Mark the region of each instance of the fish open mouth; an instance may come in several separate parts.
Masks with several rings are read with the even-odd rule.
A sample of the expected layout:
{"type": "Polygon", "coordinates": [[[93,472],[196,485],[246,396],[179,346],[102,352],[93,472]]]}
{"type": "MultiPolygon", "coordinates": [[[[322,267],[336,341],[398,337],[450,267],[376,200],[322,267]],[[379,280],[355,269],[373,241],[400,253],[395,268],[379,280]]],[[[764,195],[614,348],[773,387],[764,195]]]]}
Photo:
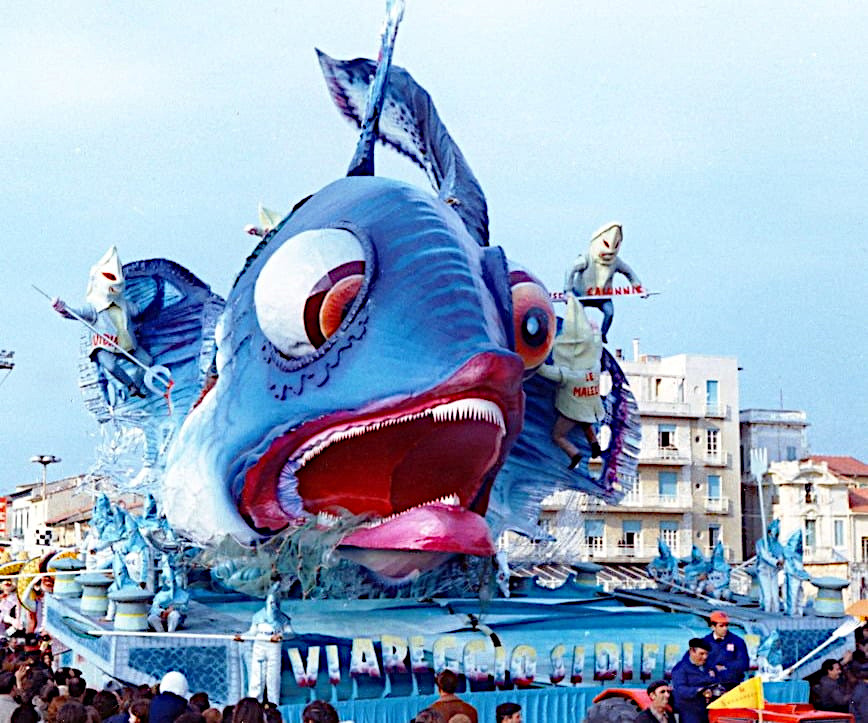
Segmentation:
{"type": "Polygon", "coordinates": [[[296,521],[316,514],[324,526],[335,524],[346,513],[370,518],[343,539],[342,546],[381,550],[408,550],[489,555],[494,552],[484,514],[493,477],[518,434],[522,412],[521,369],[508,355],[484,354],[474,358],[445,383],[419,397],[382,403],[357,414],[339,413],[307,423],[273,441],[267,451],[247,473],[239,502],[240,512],[254,529],[269,535],[296,521]]]}

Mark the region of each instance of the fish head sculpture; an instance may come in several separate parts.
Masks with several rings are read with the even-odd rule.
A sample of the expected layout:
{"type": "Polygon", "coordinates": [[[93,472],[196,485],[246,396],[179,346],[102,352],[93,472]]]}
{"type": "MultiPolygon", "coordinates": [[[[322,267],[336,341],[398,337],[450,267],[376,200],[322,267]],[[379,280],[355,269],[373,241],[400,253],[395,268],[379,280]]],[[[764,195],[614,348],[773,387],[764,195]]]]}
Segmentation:
{"type": "Polygon", "coordinates": [[[217,382],[186,420],[168,466],[165,504],[173,527],[203,544],[227,532],[246,543],[316,518],[326,527],[346,512],[367,520],[340,542],[343,554],[390,578],[432,566],[453,553],[493,555],[491,535],[483,517],[494,478],[521,429],[524,399],[522,381],[527,364],[538,364],[549,352],[552,335],[539,335],[537,326],[555,324],[546,290],[525,273],[512,281],[502,250],[477,244],[450,205],[413,185],[377,177],[341,178],[310,197],[259,244],[235,282],[218,329],[217,382]],[[542,313],[527,299],[545,300],[542,313]],[[516,352],[516,329],[522,339],[516,352]],[[513,286],[520,300],[513,305],[513,286]],[[535,320],[525,334],[522,325],[535,320]]]}

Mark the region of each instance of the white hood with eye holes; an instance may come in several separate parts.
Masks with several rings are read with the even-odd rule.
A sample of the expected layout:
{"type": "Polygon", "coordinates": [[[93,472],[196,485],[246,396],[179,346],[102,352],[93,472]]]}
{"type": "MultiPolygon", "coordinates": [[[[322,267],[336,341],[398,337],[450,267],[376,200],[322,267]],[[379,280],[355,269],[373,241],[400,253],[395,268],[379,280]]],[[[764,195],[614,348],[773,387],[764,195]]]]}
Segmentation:
{"type": "Polygon", "coordinates": [[[91,268],[86,296],[86,300],[92,305],[97,312],[104,310],[124,295],[124,279],[122,265],[116,246],[112,246],[95,265],[91,268]]]}

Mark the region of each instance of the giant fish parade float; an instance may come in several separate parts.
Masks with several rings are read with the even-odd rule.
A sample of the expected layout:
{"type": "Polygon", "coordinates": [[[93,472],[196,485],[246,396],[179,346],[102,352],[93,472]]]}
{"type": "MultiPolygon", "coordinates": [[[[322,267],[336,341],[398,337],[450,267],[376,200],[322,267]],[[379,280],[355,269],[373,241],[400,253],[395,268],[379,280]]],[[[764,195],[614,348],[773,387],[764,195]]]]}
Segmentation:
{"type": "Polygon", "coordinates": [[[498,702],[519,701],[529,721],[632,720],[649,681],[668,677],[690,638],[707,633],[710,612],[723,607],[747,645],[769,700],[806,700],[804,677],[842,647],[857,623],[833,597],[803,616],[796,540],[782,612],[761,567],[764,550],[776,579],[784,551],[773,523],[758,547],[759,596],[731,591],[729,566],[722,554],[679,562],[661,540],[659,557],[649,566],[656,588],[602,592],[593,562],[564,565],[561,580],[544,580],[534,565],[511,566],[503,535],[537,537],[540,504],[553,493],[576,490],[616,504],[636,480],[640,430],[637,404],[617,360],[604,346],[616,295],[647,294],[635,273],[618,256],[623,231],[616,222],[602,227],[554,294],[491,241],[485,194],[427,94],[392,58],[404,4],[389,0],[378,59],[337,60],[317,51],[328,92],[338,109],[361,130],[347,173],[294,205],[286,216],[260,208],[260,224],[247,230],[257,238],[225,300],[187,269],[163,257],[122,264],[114,246],[93,266],[83,306],[52,299],[55,311],[83,326],[79,381],[87,407],[101,425],[91,527],[80,551],[57,551],[31,561],[21,597],[55,641],[62,662],[87,670],[87,679],[151,684],[176,669],[214,702],[231,703],[247,694],[277,702],[289,721],[313,697],[333,701],[343,717],[359,721],[406,721],[434,698],[434,674],[449,667],[462,676],[461,692],[489,721],[498,702]],[[374,149],[379,142],[422,168],[434,190],[374,175],[374,149]],[[142,514],[134,516],[116,501],[122,492],[147,496],[142,514]],[[33,603],[33,583],[42,572],[54,576],[53,593],[33,603]],[[613,287],[616,272],[631,286],[613,287]],[[602,330],[590,317],[602,311],[602,330]]]}

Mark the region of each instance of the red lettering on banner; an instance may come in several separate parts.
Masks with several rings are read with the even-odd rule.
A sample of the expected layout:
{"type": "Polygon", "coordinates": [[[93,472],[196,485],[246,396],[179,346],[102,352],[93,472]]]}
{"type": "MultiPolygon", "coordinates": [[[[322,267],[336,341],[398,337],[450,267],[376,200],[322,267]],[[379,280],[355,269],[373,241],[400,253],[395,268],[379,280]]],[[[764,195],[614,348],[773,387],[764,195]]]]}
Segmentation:
{"type": "Polygon", "coordinates": [[[593,386],[589,387],[574,387],[572,391],[572,396],[577,397],[586,397],[599,396],[599,386],[593,386]]]}
{"type": "Polygon", "coordinates": [[[92,336],[91,345],[94,347],[107,347],[114,348],[118,346],[118,337],[114,335],[95,334],[92,336]]]}

